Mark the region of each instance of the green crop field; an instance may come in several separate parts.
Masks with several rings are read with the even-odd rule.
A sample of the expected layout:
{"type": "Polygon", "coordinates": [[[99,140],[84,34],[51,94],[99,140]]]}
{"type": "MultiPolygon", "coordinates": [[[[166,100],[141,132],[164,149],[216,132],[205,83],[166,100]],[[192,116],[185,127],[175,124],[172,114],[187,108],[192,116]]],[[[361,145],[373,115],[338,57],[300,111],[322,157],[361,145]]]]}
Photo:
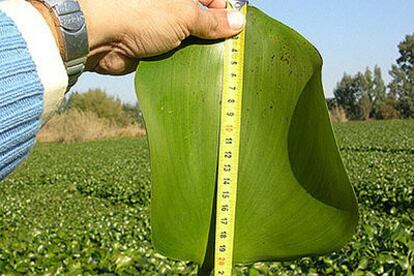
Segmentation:
{"type": "MultiPolygon", "coordinates": [[[[12,175],[0,183],[0,274],[99,274],[104,273],[113,274],[173,275],[194,273],[196,269],[193,264],[168,260],[154,251],[151,245],[151,232],[149,218],[150,192],[150,170],[148,149],[145,138],[134,138],[72,145],[38,144],[27,161],[12,175]]],[[[359,200],[361,216],[358,231],[353,240],[340,251],[321,257],[304,258],[293,262],[271,263],[258,263],[248,267],[244,266],[236,267],[239,275],[261,275],[334,274],[375,275],[381,274],[396,275],[413,275],[414,249],[414,121],[390,121],[386,122],[360,122],[340,124],[335,126],[343,158],[359,200]]]]}

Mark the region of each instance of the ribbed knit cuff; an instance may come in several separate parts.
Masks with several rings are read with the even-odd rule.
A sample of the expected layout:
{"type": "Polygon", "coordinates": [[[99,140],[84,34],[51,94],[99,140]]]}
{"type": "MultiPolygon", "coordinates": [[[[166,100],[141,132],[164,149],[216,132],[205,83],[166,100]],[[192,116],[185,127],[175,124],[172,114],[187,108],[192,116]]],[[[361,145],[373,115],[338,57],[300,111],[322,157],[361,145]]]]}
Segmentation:
{"type": "Polygon", "coordinates": [[[68,79],[65,67],[60,55],[59,51],[52,33],[48,25],[42,16],[33,5],[23,0],[5,0],[0,2],[0,11],[3,11],[9,18],[13,20],[18,30],[26,42],[28,50],[36,67],[37,73],[44,88],[44,111],[42,115],[42,122],[46,122],[59,107],[64,97],[68,83],[68,79]]]}
{"type": "Polygon", "coordinates": [[[36,66],[32,59],[27,47],[26,43],[13,21],[0,11],[0,180],[10,173],[25,157],[29,151],[35,140],[35,136],[39,129],[40,125],[40,119],[43,109],[43,87],[36,70],[36,66]]]}

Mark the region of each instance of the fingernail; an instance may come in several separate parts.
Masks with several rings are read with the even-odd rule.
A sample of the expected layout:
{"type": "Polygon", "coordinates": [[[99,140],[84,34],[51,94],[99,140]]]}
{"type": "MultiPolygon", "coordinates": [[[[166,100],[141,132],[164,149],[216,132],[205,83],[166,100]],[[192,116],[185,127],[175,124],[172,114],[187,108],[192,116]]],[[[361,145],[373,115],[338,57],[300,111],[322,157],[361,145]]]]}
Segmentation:
{"type": "Polygon", "coordinates": [[[244,26],[246,21],[245,17],[241,12],[237,11],[231,11],[229,12],[228,13],[228,22],[230,26],[233,30],[239,30],[244,26]]]}

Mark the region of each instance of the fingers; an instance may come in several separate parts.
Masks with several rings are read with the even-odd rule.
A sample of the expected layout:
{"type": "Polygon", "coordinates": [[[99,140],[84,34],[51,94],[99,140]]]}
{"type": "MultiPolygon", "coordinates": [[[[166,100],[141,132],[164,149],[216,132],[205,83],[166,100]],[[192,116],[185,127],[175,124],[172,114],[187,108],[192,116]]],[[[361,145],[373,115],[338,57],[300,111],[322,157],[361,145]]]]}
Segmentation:
{"type": "Polygon", "coordinates": [[[198,0],[200,3],[207,7],[211,8],[220,9],[224,9],[226,6],[227,1],[225,0],[198,0]]]}
{"type": "Polygon", "coordinates": [[[205,39],[217,39],[229,37],[233,36],[237,34],[241,31],[245,24],[245,17],[241,12],[237,11],[228,11],[224,9],[204,9],[200,8],[199,13],[195,21],[190,27],[190,31],[192,35],[205,39]]]}

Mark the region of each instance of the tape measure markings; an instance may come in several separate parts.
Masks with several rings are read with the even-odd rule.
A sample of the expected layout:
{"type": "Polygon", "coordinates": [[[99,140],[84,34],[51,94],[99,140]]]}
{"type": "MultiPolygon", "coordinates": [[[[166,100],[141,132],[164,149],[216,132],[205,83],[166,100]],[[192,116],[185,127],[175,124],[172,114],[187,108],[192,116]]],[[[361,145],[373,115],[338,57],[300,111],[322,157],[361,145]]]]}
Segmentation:
{"type": "MultiPolygon", "coordinates": [[[[245,38],[245,30],[238,35],[225,41],[224,58],[224,69],[222,99],[221,121],[220,134],[218,175],[217,192],[217,207],[215,241],[215,276],[224,275],[228,276],[232,275],[235,222],[237,191],[240,141],[241,117],[242,105],[243,77],[245,38]]],[[[245,16],[247,12],[247,3],[240,9],[245,16]]]]}

